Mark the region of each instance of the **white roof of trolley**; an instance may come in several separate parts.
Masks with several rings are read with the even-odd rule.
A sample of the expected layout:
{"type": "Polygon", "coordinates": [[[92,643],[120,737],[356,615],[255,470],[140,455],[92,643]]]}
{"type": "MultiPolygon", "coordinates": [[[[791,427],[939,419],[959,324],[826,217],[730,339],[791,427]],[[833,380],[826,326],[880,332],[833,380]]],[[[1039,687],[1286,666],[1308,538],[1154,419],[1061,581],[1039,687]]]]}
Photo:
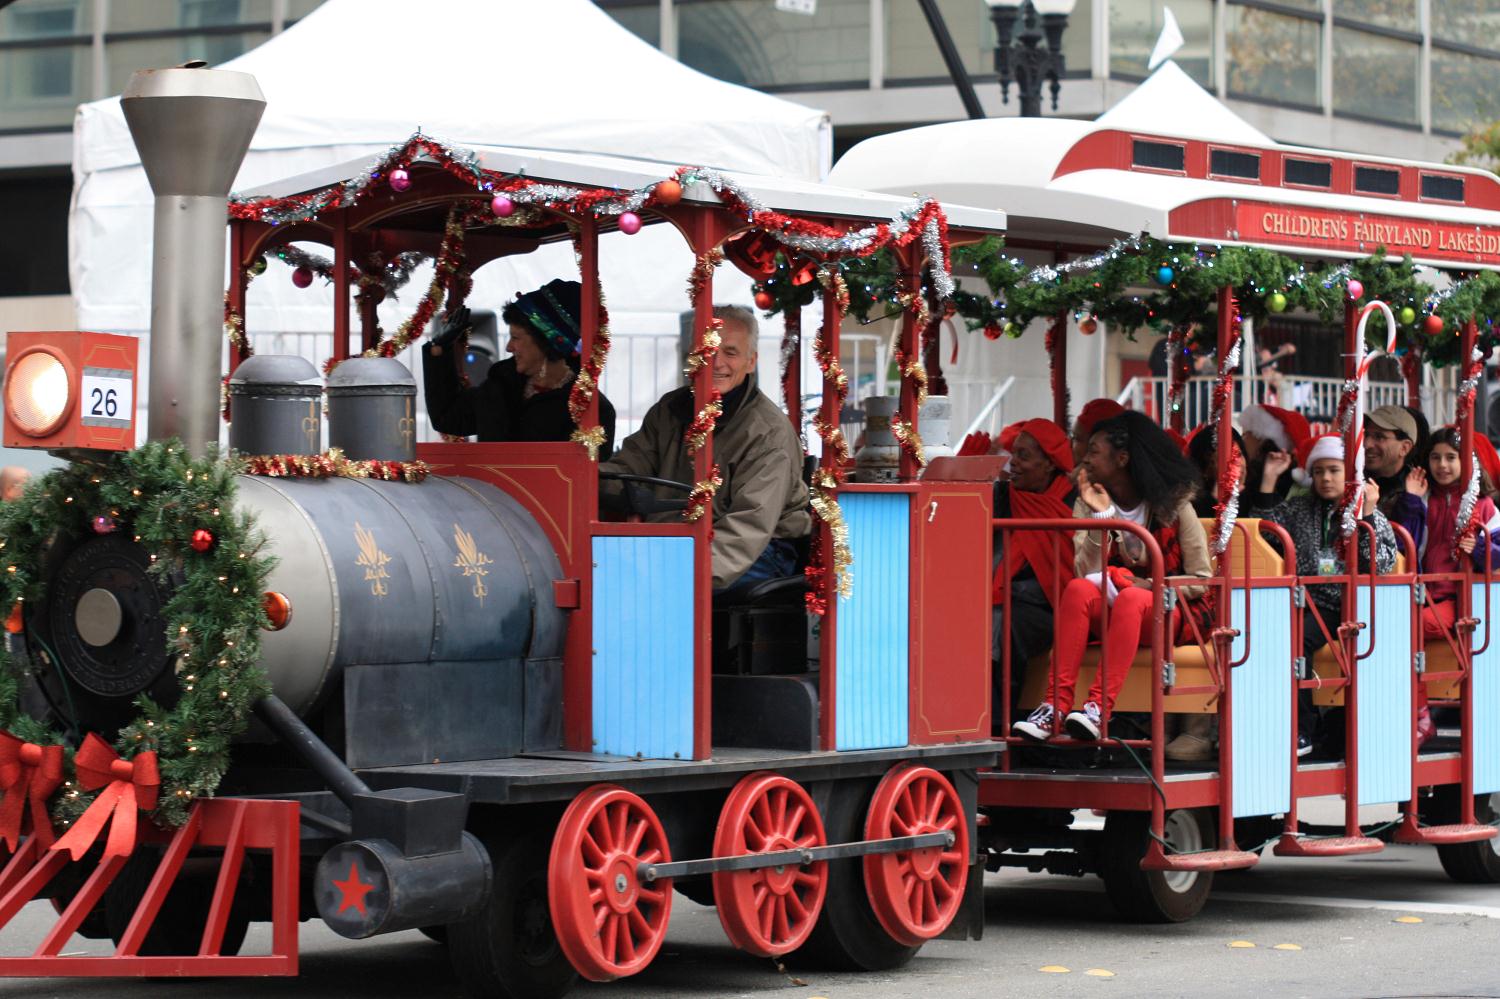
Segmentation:
{"type": "Polygon", "coordinates": [[[1500,179],[1483,170],[1279,144],[1252,128],[1170,62],[1097,121],[1013,118],[952,122],[874,137],[855,146],[836,164],[829,178],[837,183],[893,192],[920,189],[940,199],[1007,209],[1011,243],[1097,245],[1139,232],[1170,240],[1253,245],[1315,256],[1366,257],[1380,246],[1434,266],[1500,269],[1500,179]]]}
{"type": "MultiPolygon", "coordinates": [[[[545,182],[631,191],[672,176],[681,165],[605,154],[567,153],[511,147],[484,147],[475,149],[483,169],[545,182]]],[[[913,204],[913,197],[867,191],[790,178],[722,171],[724,177],[769,209],[787,213],[885,221],[913,204]]],[[[372,160],[365,158],[333,165],[235,194],[240,197],[281,197],[317,190],[343,182],[368,170],[372,160]]],[[[949,227],[998,234],[1006,229],[1006,213],[1002,211],[943,203],[949,227]]],[[[683,200],[709,204],[718,203],[718,196],[706,183],[687,185],[683,200]]]]}

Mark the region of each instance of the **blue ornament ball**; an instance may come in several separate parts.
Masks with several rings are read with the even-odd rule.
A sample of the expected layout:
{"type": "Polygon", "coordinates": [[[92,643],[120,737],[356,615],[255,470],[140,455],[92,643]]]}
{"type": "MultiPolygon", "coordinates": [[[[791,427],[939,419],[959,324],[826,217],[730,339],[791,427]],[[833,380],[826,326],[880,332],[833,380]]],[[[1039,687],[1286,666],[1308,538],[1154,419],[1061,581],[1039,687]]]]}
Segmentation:
{"type": "Polygon", "coordinates": [[[1166,266],[1161,266],[1156,273],[1156,279],[1159,284],[1166,286],[1170,285],[1174,279],[1175,275],[1173,268],[1166,266]]]}

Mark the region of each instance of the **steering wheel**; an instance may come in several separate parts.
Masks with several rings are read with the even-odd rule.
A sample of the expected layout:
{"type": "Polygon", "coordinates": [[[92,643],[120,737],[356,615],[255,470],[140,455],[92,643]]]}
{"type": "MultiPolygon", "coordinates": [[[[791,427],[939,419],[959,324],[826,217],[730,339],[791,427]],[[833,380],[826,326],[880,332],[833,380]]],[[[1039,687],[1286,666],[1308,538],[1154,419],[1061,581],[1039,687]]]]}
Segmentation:
{"type": "MultiPolygon", "coordinates": [[[[600,481],[619,481],[625,486],[618,497],[624,501],[621,505],[624,513],[644,516],[666,512],[681,512],[687,508],[687,496],[694,489],[691,485],[673,480],[658,477],[616,472],[599,472],[600,481]],[[652,487],[663,488],[684,493],[683,499],[661,499],[654,495],[652,487]]],[[[605,494],[606,498],[615,499],[611,494],[605,494]]]]}

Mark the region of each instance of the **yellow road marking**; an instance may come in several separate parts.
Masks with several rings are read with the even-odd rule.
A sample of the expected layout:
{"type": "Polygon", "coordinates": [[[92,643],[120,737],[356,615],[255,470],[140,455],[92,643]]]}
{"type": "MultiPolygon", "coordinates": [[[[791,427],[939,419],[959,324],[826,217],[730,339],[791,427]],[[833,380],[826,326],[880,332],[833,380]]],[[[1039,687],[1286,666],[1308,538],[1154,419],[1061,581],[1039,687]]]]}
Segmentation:
{"type": "Polygon", "coordinates": [[[1229,948],[1244,949],[1255,948],[1256,944],[1250,941],[1240,940],[1232,941],[1227,945],[1229,948]]]}
{"type": "Polygon", "coordinates": [[[1424,922],[1420,917],[1412,916],[1402,916],[1394,919],[1394,922],[1406,924],[1418,924],[1424,922]]]}
{"type": "Polygon", "coordinates": [[[1273,949],[1289,951],[1298,951],[1302,950],[1302,946],[1292,943],[1282,943],[1274,945],[1273,949]]]}
{"type": "Polygon", "coordinates": [[[1048,965],[1038,969],[1040,972],[1054,974],[1070,973],[1070,969],[1066,967],[1058,965],[1048,965]]]}
{"type": "Polygon", "coordinates": [[[1084,973],[1088,976],[1107,978],[1116,976],[1114,972],[1104,969],[1093,968],[1095,969],[1089,969],[1084,973]]]}

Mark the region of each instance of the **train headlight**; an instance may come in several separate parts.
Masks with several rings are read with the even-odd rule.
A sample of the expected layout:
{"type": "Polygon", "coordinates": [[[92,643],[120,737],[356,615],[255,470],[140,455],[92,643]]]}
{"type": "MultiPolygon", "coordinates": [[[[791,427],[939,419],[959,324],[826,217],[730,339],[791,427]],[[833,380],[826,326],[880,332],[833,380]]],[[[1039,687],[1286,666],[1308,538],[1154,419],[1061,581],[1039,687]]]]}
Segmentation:
{"type": "Polygon", "coordinates": [[[72,387],[67,369],[59,358],[47,350],[34,350],[20,358],[11,368],[6,382],[4,396],[5,408],[13,425],[23,433],[35,437],[46,436],[56,431],[68,414],[72,401],[72,387]]]}

